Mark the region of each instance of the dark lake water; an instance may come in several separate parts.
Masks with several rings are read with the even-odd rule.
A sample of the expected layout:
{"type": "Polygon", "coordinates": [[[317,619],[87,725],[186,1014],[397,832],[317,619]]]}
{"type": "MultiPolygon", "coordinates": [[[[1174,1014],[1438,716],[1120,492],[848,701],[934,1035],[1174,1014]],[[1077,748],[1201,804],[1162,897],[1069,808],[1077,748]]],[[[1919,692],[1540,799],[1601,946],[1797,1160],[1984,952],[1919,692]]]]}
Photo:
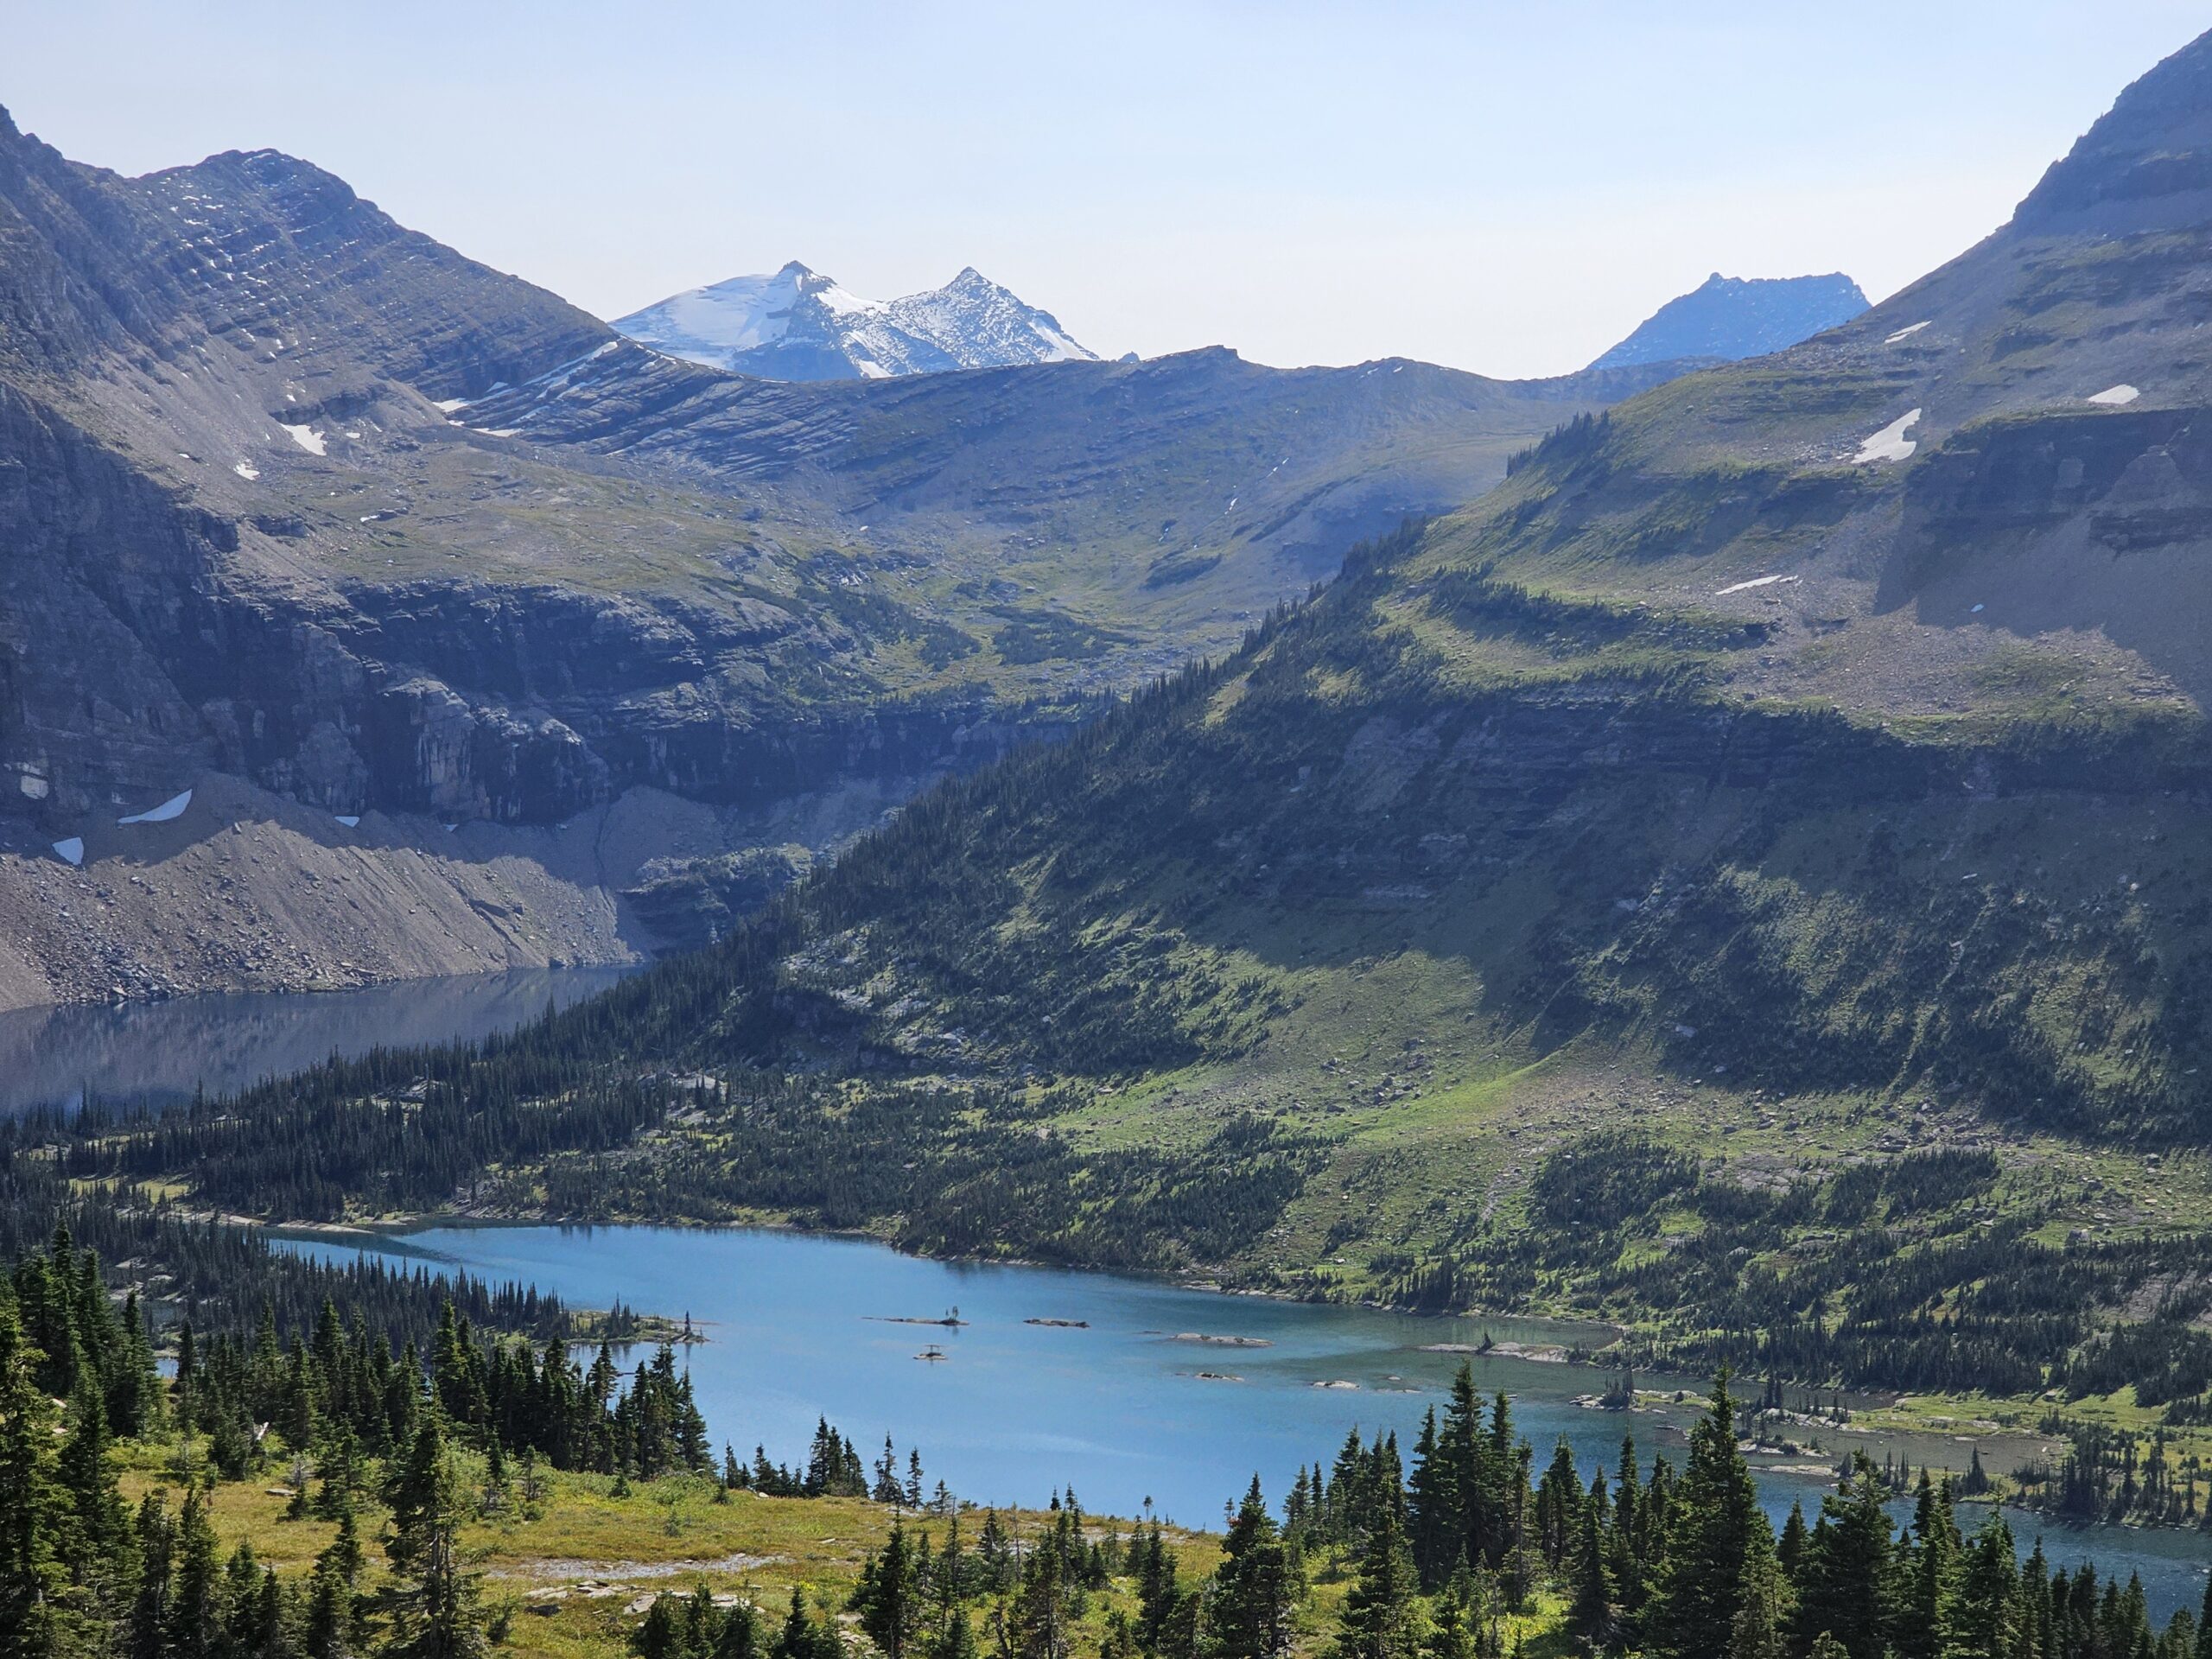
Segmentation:
{"type": "MultiPolygon", "coordinates": [[[[1611,1414],[1573,1403],[1604,1387],[1599,1371],[1508,1355],[1433,1352],[1435,1344],[1573,1344],[1589,1328],[1503,1318],[1444,1319],[1232,1296],[1114,1275],[917,1260],[868,1242],[768,1231],[632,1227],[442,1227],[374,1242],[373,1248],[417,1254],[488,1279],[532,1282],[581,1306],[631,1306],[699,1321],[712,1339],[685,1352],[711,1434],[748,1456],[758,1441],[779,1462],[800,1457],[818,1415],[827,1415],[873,1460],[887,1432],[921,1451],[927,1476],[978,1502],[1036,1504],[1069,1484],[1093,1511],[1135,1515],[1147,1498],[1176,1521],[1213,1526],[1255,1471],[1278,1502],[1301,1463],[1330,1462],[1349,1428],[1394,1427],[1408,1450],[1425,1409],[1442,1403],[1453,1371],[1466,1358],[1485,1393],[1504,1389],[1541,1465],[1563,1435],[1586,1473],[1615,1462],[1624,1432],[1680,1461],[1682,1431],[1699,1412],[1703,1383],[1639,1376],[1640,1388],[1681,1386],[1689,1399],[1666,1410],[1611,1414]],[[956,1330],[890,1321],[941,1318],[956,1306],[964,1324],[956,1330]],[[1248,1338],[1264,1347],[1178,1340],[1188,1334],[1248,1338]],[[1027,1323],[1039,1319],[1087,1321],[1083,1330],[1027,1323]],[[944,1361],[915,1357],[933,1342],[944,1361]]],[[[2201,1599],[2212,1541],[2202,1535],[2059,1528],[2014,1515],[2024,1548],[2039,1530],[2055,1563],[2094,1560],[2101,1573],[2139,1572],[2160,1616],[2201,1599]]],[[[1823,1450],[1863,1446],[1964,1465],[1969,1445],[1943,1438],[1901,1443],[1835,1434],[1823,1450]]],[[[1763,1496],[1777,1519],[1801,1498],[1815,1510],[1826,1481],[1767,1468],[1758,1475],[1763,1496]]],[[[289,1248],[341,1258],[361,1245],[324,1238],[285,1241],[289,1248]]]]}
{"type": "Polygon", "coordinates": [[[214,995],[116,1005],[80,1005],[0,1012],[0,1114],[42,1106],[75,1106],[89,1093],[105,1101],[167,1104],[190,1098],[197,1086],[219,1094],[305,1068],[335,1054],[355,1056],[379,1045],[397,1046],[483,1037],[516,1028],[554,1005],[565,1006],[613,984],[629,969],[533,969],[406,981],[346,991],[292,995],[214,995]]]}

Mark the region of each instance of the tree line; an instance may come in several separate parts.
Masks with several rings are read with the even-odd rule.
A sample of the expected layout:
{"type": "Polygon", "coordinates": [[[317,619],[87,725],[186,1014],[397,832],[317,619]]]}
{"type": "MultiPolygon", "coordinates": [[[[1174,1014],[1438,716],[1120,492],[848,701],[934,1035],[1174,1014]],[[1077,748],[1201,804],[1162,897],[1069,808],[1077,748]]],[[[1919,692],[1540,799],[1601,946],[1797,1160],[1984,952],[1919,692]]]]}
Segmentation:
{"type": "MultiPolygon", "coordinates": [[[[1908,1523],[1891,1522],[1894,1484],[1862,1453],[1809,1522],[1801,1504],[1777,1533],[1759,1503],[1738,1441],[1738,1408],[1723,1376],[1691,1435],[1681,1470],[1662,1457],[1644,1471],[1630,1440],[1616,1469],[1583,1476],[1563,1441],[1540,1475],[1501,1395],[1485,1411],[1464,1368],[1443,1414],[1430,1413],[1407,1465],[1393,1437],[1351,1438],[1330,1466],[1300,1471],[1277,1521],[1254,1482],[1230,1521],[1217,1567],[1199,1579],[1185,1575],[1156,1522],[1131,1537],[1087,1535],[1079,1510],[1058,1502],[1048,1529],[995,1557],[964,1546],[957,1516],[902,1524],[868,1563],[850,1605],[887,1659],[970,1659],[981,1643],[1004,1659],[1067,1659],[1090,1595],[1117,1585],[1135,1611],[1109,1612],[1098,1648],[1103,1659],[1276,1659],[1319,1643],[1331,1659],[1500,1659],[1549,1623],[1580,1653],[1669,1659],[2212,1659],[2212,1605],[2154,1622],[2140,1583],[2052,1565],[2038,1542],[2023,1560],[2004,1515],[1993,1510],[1968,1534],[1951,1486],[1921,1473],[1908,1523]],[[1332,1618],[1315,1625],[1313,1586],[1332,1580],[1345,1586],[1332,1618]]],[[[713,1659],[714,1649],[686,1644],[683,1601],[671,1596],[658,1605],[638,1637],[643,1659],[713,1659]]]]}

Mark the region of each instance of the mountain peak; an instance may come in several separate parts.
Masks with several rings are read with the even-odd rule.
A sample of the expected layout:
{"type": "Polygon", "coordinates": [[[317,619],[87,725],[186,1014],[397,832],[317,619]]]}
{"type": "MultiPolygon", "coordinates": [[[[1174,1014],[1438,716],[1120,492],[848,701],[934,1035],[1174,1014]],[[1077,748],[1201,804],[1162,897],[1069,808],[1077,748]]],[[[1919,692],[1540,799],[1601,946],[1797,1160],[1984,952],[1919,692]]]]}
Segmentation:
{"type": "Polygon", "coordinates": [[[615,321],[617,329],[670,355],[765,378],[798,380],[879,378],[964,368],[994,367],[1092,358],[1048,313],[1029,306],[969,264],[943,287],[884,302],[864,299],[795,260],[771,276],[741,276],[671,296],[615,321]]]}
{"type": "Polygon", "coordinates": [[[1686,359],[1740,359],[1783,349],[1847,321],[1870,308],[1856,282],[1841,273],[1783,278],[1737,278],[1715,271],[1698,289],[1669,301],[1628,336],[1588,365],[1598,370],[1686,359]]]}
{"type": "Polygon", "coordinates": [[[2212,32],[2208,32],[2163,60],[2122,92],[2110,110],[2045,175],[2017,209],[2012,224],[2024,230],[2044,232],[2063,228],[2114,236],[2194,226],[2212,220],[2212,32]]]}

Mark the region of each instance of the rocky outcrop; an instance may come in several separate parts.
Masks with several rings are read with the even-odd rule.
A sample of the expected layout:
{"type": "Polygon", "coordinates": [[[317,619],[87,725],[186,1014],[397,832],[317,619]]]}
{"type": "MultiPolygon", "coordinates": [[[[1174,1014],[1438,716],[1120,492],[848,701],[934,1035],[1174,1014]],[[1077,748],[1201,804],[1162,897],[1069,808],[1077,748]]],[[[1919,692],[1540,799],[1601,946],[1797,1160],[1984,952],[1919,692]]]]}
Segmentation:
{"type": "MultiPolygon", "coordinates": [[[[688,864],[764,844],[821,853],[932,780],[1065,731],[1097,699],[1232,644],[1252,619],[1334,569],[1347,538],[1464,498],[1503,474],[1506,455],[1561,418],[1649,383],[1656,372],[1516,386],[1410,363],[1281,373],[1213,351],[1141,365],[1082,363],[926,377],[930,389],[769,386],[651,353],[556,298],[406,230],[327,173],[274,151],[233,152],[135,180],[71,162],[0,117],[0,911],[20,903],[34,994],[74,997],[219,982],[302,984],[690,940],[751,900],[751,874],[688,864]],[[114,821],[213,777],[243,791],[235,821],[388,822],[442,874],[436,903],[362,896],[393,928],[334,957],[312,904],[270,910],[258,955],[211,950],[208,982],[165,928],[223,938],[233,890],[180,874],[172,910],[111,879],[114,821]],[[541,838],[665,795],[720,827],[674,839],[642,815],[626,851],[581,873],[543,863],[541,838]],[[540,860],[521,911],[544,949],[486,928],[468,836],[499,833],[491,861],[540,860]],[[97,948],[41,921],[82,881],[111,890],[100,914],[146,914],[97,948]],[[84,843],[83,869],[54,861],[54,842],[84,843]],[[1147,581],[1185,550],[1185,581],[1147,581]]],[[[327,882],[316,840],[273,839],[327,882]]]]}

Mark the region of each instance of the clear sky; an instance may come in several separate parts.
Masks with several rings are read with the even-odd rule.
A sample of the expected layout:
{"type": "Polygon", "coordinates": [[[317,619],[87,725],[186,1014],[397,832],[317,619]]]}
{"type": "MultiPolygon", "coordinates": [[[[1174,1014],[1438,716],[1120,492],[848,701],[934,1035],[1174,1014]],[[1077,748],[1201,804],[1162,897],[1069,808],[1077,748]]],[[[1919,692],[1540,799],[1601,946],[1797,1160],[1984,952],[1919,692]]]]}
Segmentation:
{"type": "Polygon", "coordinates": [[[8,19],[0,94],[19,122],[76,158],[137,174],[228,148],[279,147],[334,170],[402,221],[611,317],[682,289],[800,259],[874,298],[937,285],[972,263],[1109,355],[1224,343],[1270,364],[1340,363],[1396,353],[1512,376],[1573,369],[1713,270],[1750,276],[1846,270],[1878,299],[1984,235],[2126,83],[2212,22],[2201,0],[1469,0],[946,2],[932,0],[634,0],[626,5],[569,0],[22,0],[8,19]]]}

